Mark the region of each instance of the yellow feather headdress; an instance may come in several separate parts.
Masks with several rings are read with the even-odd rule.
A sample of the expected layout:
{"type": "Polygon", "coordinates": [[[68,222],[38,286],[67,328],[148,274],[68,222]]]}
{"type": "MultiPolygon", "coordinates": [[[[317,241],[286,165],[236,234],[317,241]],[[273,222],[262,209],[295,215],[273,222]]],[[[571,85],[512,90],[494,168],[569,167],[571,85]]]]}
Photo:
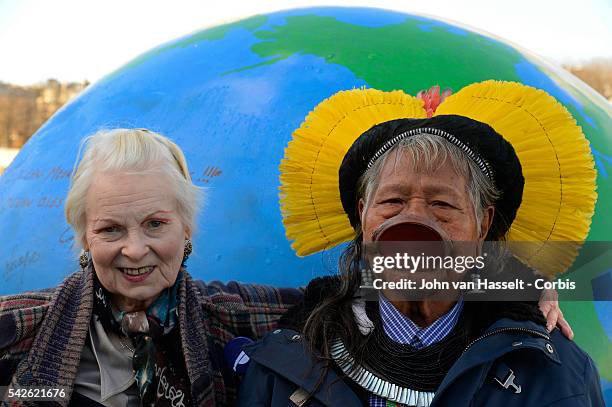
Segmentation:
{"type": "MultiPolygon", "coordinates": [[[[517,83],[491,80],[470,85],[450,96],[436,108],[434,115],[460,115],[488,124],[512,145],[521,164],[525,181],[522,203],[507,236],[510,248],[523,262],[549,276],[565,271],[576,257],[579,245],[587,236],[596,201],[594,164],[588,141],[571,115],[562,105],[544,91],[517,83]],[[578,242],[570,246],[553,244],[561,242],[578,242]],[[514,248],[511,242],[534,242],[528,245],[518,244],[514,248]]],[[[355,89],[339,92],[317,105],[293,135],[280,166],[280,202],[287,238],[293,241],[292,247],[300,257],[327,249],[354,238],[355,233],[343,208],[340,197],[338,171],[345,155],[355,140],[364,132],[377,124],[398,118],[426,118],[427,111],[422,100],[399,91],[386,92],[373,89],[355,89]]]]}

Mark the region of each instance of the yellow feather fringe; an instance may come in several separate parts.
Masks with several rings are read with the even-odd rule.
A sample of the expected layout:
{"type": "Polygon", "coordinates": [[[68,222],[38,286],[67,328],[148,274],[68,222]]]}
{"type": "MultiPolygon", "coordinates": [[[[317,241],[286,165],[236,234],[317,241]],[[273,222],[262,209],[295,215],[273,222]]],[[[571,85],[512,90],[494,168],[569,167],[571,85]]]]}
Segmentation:
{"type": "Polygon", "coordinates": [[[337,245],[354,237],[354,232],[344,211],[340,200],[338,171],[345,154],[358,136],[376,124],[399,118],[421,118],[426,116],[422,101],[400,91],[386,92],[373,89],[354,89],[339,92],[319,104],[306,118],[300,127],[295,132],[285,151],[285,156],[280,165],[281,178],[280,201],[287,238],[294,241],[292,247],[299,256],[305,256],[337,245]]]}
{"type": "MultiPolygon", "coordinates": [[[[511,250],[524,262],[550,277],[567,269],[576,257],[580,244],[587,236],[596,201],[594,164],[587,140],[571,115],[560,103],[543,91],[517,83],[493,81],[485,81],[464,88],[441,103],[435,115],[454,114],[466,116],[490,125],[513,145],[521,163],[525,180],[523,202],[511,227],[508,238],[511,250]],[[567,242],[577,242],[570,247],[567,242]],[[518,242],[533,242],[528,245],[518,242]]],[[[340,202],[338,171],[344,156],[356,138],[373,125],[398,118],[426,118],[422,101],[400,91],[386,92],[370,89],[355,89],[339,92],[319,104],[293,134],[280,166],[281,178],[280,201],[287,238],[294,241],[292,247],[300,257],[333,247],[354,237],[354,232],[340,202]]]]}
{"type": "Polygon", "coordinates": [[[567,270],[577,256],[580,243],[586,239],[597,199],[594,163],[587,140],[569,112],[551,96],[543,91],[517,83],[495,81],[491,80],[467,86],[444,101],[438,108],[435,115],[452,114],[462,115],[488,124],[512,144],[521,163],[525,184],[522,203],[507,237],[510,248],[522,261],[550,277],[567,270]]]}

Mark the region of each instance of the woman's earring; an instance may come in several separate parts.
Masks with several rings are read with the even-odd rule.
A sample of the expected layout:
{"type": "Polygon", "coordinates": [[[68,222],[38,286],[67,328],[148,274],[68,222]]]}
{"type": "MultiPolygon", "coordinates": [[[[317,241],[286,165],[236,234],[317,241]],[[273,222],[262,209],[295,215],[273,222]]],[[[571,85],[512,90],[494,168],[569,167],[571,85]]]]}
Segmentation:
{"type": "Polygon", "coordinates": [[[187,260],[192,252],[193,248],[192,242],[190,239],[186,239],[185,242],[184,252],[183,263],[187,260]]]}
{"type": "Polygon", "coordinates": [[[79,263],[81,267],[83,270],[87,268],[91,259],[90,252],[87,250],[83,250],[79,257],[79,263]]]}

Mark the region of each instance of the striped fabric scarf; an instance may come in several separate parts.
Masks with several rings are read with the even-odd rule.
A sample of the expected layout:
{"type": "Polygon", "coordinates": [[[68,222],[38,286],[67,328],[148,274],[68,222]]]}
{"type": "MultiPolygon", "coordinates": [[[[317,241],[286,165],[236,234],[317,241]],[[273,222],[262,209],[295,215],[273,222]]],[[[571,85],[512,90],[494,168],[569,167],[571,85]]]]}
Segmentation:
{"type": "Polygon", "coordinates": [[[173,329],[177,326],[178,308],[178,288],[183,275],[181,271],[172,287],[165,289],[146,311],[124,312],[116,309],[110,302],[111,295],[102,285],[94,272],[94,314],[98,317],[104,328],[118,335],[131,338],[135,345],[133,359],[133,368],[135,372],[135,378],[139,391],[143,406],[167,406],[178,407],[190,405],[190,386],[181,349],[175,345],[180,343],[179,329],[173,329]]]}

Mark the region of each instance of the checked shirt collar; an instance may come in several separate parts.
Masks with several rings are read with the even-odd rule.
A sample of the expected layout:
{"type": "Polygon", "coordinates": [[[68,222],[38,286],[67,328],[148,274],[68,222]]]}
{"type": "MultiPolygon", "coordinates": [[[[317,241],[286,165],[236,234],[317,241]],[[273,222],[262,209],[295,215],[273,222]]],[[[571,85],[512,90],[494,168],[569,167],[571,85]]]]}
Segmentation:
{"type": "Polygon", "coordinates": [[[456,324],[463,307],[463,299],[461,298],[457,301],[454,307],[428,327],[422,328],[418,326],[401,312],[381,294],[379,304],[380,313],[385,334],[394,341],[403,344],[408,344],[417,349],[429,346],[445,338],[452,330],[456,324]]]}

